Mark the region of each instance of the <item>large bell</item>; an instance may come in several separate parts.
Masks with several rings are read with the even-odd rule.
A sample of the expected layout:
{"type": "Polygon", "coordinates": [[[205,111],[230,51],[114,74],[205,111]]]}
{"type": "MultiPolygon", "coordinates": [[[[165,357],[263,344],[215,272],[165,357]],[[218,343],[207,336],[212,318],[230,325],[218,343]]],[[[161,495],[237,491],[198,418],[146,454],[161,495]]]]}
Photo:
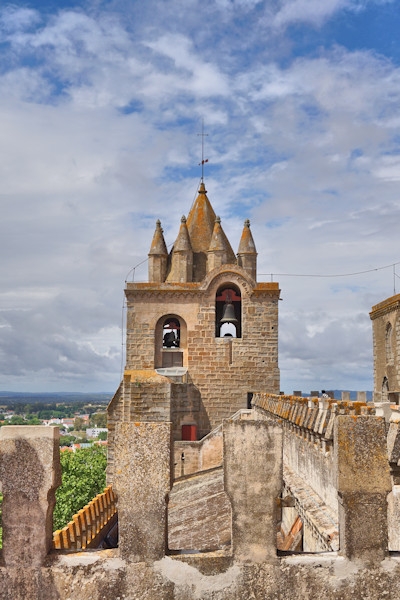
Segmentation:
{"type": "Polygon", "coordinates": [[[235,316],[235,312],[233,304],[230,302],[226,302],[224,306],[223,313],[223,315],[220,321],[220,324],[228,323],[237,324],[238,322],[237,318],[235,316]]]}

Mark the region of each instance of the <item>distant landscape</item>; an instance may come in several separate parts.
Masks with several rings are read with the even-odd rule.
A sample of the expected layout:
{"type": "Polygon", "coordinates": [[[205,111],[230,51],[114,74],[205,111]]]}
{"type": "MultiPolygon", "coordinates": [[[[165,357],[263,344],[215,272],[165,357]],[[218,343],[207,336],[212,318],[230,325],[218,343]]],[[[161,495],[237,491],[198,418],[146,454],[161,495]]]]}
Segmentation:
{"type": "Polygon", "coordinates": [[[65,404],[75,403],[94,404],[108,404],[113,396],[113,392],[88,393],[70,392],[54,392],[32,393],[22,392],[0,391],[0,404],[19,403],[28,404],[39,403],[56,404],[60,403],[65,404]]]}
{"type": "MultiPolygon", "coordinates": [[[[0,391],[0,406],[6,404],[14,403],[29,404],[39,403],[54,404],[69,404],[73,403],[90,404],[108,404],[113,396],[114,392],[85,393],[73,392],[55,392],[33,393],[20,392],[0,391]]],[[[342,390],[333,390],[335,399],[341,399],[341,394],[342,390]]],[[[350,391],[350,396],[351,400],[356,400],[357,391],[343,390],[344,391],[350,391]]],[[[367,401],[372,401],[373,395],[373,391],[366,391],[367,397],[367,401]]],[[[309,393],[303,392],[303,396],[307,397],[309,393]]]]}

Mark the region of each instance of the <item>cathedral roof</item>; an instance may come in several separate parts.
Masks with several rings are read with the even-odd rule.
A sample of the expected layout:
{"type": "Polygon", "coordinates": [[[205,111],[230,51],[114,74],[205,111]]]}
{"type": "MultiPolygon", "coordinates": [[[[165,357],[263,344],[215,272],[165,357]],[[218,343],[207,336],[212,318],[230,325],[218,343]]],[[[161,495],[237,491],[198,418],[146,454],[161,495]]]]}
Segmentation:
{"type": "Polygon", "coordinates": [[[257,254],[257,253],[253,237],[250,228],[250,222],[247,218],[244,223],[244,227],[239,245],[238,254],[257,254]]]}
{"type": "Polygon", "coordinates": [[[193,252],[206,252],[209,248],[213,232],[216,215],[207,197],[204,183],[201,182],[198,195],[189,213],[187,220],[187,225],[193,252]]]}
{"type": "Polygon", "coordinates": [[[149,255],[163,255],[163,254],[167,255],[168,253],[166,245],[163,234],[163,229],[162,229],[160,220],[157,220],[156,224],[156,228],[153,237],[149,253],[149,255]]]}

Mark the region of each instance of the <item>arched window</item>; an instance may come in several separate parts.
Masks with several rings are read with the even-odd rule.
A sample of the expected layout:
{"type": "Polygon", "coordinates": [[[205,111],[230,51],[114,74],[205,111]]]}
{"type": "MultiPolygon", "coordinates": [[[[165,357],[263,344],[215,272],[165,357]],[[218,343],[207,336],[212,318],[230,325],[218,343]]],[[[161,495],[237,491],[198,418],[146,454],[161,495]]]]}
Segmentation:
{"type": "Polygon", "coordinates": [[[187,366],[187,327],[184,319],[178,315],[174,314],[165,314],[158,319],[155,328],[154,343],[155,341],[154,356],[154,363],[155,369],[168,368],[173,368],[187,366]]]}
{"type": "Polygon", "coordinates": [[[216,296],[216,337],[241,337],[241,312],[241,295],[239,289],[231,284],[228,284],[218,289],[216,296]]]}
{"type": "Polygon", "coordinates": [[[387,377],[385,375],[382,382],[382,400],[383,402],[387,401],[389,392],[389,382],[387,377]]]}
{"type": "Polygon", "coordinates": [[[393,365],[394,363],[393,352],[393,330],[392,326],[390,322],[388,322],[386,326],[385,337],[386,362],[387,365],[393,365]]]}

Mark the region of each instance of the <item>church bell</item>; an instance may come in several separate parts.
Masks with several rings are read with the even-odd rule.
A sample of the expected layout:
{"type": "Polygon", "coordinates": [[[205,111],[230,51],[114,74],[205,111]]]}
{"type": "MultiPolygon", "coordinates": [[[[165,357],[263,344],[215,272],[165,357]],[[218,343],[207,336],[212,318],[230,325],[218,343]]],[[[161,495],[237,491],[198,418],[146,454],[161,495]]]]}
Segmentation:
{"type": "Polygon", "coordinates": [[[234,305],[230,302],[226,302],[224,306],[223,313],[223,315],[220,321],[220,324],[229,323],[236,325],[238,321],[235,315],[234,305]]]}

